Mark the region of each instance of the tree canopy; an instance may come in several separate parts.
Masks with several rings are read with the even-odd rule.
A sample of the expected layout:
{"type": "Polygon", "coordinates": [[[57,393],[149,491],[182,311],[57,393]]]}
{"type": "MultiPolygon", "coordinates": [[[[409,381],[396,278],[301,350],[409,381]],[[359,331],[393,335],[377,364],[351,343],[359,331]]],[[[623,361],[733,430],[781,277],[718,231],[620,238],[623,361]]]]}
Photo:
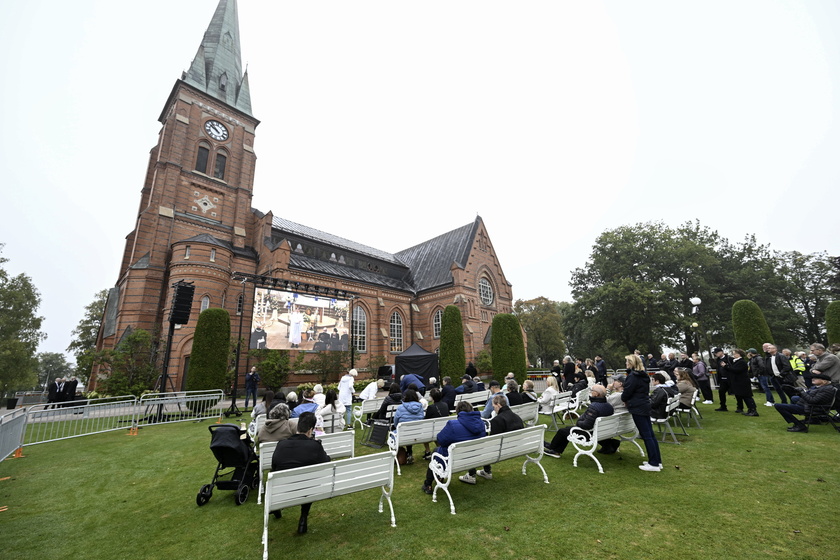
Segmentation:
{"type": "Polygon", "coordinates": [[[93,301],[84,308],[84,315],[71,333],[72,339],[66,350],[73,354],[76,360],[75,376],[85,383],[90,374],[95,360],[97,339],[108,295],[108,290],[101,290],[95,294],[93,301]]]}
{"type": "Polygon", "coordinates": [[[562,316],[560,310],[560,304],[543,297],[539,297],[528,301],[518,300],[514,303],[514,312],[527,335],[527,354],[529,363],[535,364],[539,361],[544,367],[567,353],[562,328],[562,316]]]}

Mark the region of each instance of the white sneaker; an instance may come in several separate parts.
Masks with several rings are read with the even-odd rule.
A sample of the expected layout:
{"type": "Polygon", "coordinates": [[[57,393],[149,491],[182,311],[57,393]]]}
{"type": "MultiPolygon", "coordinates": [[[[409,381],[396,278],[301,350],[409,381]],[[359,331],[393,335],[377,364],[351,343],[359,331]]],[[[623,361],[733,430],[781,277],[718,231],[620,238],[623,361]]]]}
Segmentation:
{"type": "Polygon", "coordinates": [[[775,403],[769,402],[764,402],[765,406],[772,407],[773,407],[775,403]]]}
{"type": "Polygon", "coordinates": [[[483,469],[477,471],[477,476],[479,476],[483,478],[488,480],[492,480],[493,476],[492,473],[485,472],[483,469]]]}
{"type": "Polygon", "coordinates": [[[459,477],[460,481],[468,484],[475,485],[476,483],[476,478],[467,474],[465,474],[459,477]]]}
{"type": "Polygon", "coordinates": [[[714,404],[714,402],[710,400],[705,400],[707,401],[703,401],[702,404],[714,404]]]}
{"type": "Polygon", "coordinates": [[[662,470],[662,465],[654,466],[646,462],[639,466],[640,470],[651,472],[658,472],[662,470]]]}

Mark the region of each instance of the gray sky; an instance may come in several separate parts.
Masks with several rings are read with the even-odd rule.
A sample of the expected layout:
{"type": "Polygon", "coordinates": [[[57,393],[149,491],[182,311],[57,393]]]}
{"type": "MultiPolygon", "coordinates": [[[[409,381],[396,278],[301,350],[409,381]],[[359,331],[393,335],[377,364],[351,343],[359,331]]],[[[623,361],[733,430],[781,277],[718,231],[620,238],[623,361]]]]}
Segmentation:
{"type": "MultiPolygon", "coordinates": [[[[254,207],[393,253],[468,223],[481,214],[517,299],[570,300],[569,271],[585,264],[596,236],[606,229],[658,218],[670,225],[695,218],[735,242],[750,234],[775,249],[840,254],[836,194],[840,170],[838,3],[834,1],[572,2],[558,1],[364,1],[276,2],[239,0],[243,63],[248,64],[254,114],[260,121],[255,146],[258,157],[254,207]]],[[[174,83],[193,58],[217,0],[148,0],[141,2],[30,0],[0,3],[0,101],[4,114],[0,147],[4,208],[0,231],[9,272],[29,274],[40,291],[47,339],[40,351],[63,351],[94,292],[115,285],[125,236],[132,230],[148,160],[160,126],[156,120],[174,83]]]]}

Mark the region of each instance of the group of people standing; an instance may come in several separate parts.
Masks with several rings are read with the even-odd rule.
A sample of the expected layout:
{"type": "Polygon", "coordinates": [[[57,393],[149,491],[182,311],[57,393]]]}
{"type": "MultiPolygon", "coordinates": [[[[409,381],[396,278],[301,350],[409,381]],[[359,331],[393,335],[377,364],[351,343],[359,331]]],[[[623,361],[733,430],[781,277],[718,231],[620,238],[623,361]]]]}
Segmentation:
{"type": "Polygon", "coordinates": [[[47,398],[48,408],[68,406],[72,406],[72,402],[76,400],[76,394],[78,382],[74,375],[69,378],[55,378],[54,382],[50,383],[47,389],[47,398]]]}

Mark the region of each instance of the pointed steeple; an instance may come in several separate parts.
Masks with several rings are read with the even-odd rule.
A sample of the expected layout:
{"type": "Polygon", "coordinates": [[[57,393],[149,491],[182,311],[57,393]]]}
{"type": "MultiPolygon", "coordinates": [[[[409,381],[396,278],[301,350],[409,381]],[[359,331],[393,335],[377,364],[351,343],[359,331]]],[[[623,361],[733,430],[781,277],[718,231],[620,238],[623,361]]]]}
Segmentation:
{"type": "Polygon", "coordinates": [[[247,73],[242,73],[237,4],[236,0],[220,0],[216,10],[190,67],[182,76],[182,80],[231,106],[251,116],[251,104],[247,73]]]}

